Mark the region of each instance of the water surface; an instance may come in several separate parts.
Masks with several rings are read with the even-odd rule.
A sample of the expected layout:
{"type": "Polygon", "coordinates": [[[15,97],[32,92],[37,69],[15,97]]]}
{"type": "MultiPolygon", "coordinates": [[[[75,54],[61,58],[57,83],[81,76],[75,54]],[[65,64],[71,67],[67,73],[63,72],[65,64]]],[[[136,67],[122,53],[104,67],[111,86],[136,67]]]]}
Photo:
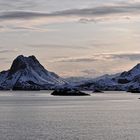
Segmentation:
{"type": "Polygon", "coordinates": [[[140,100],[138,99],[140,96],[139,94],[133,94],[122,92],[108,92],[100,94],[94,94],[89,97],[54,97],[50,95],[51,91],[31,92],[12,92],[7,91],[3,92],[0,92],[0,139],[3,140],[115,140],[140,140],[140,100]]]}

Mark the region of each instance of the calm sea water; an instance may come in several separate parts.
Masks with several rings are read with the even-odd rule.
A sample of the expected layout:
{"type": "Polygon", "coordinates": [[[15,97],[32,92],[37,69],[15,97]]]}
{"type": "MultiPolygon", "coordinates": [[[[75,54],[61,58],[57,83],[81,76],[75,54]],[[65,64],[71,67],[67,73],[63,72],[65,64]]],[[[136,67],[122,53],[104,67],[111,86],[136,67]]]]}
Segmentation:
{"type": "Polygon", "coordinates": [[[94,94],[89,97],[54,97],[49,95],[50,91],[34,92],[11,92],[8,91],[4,92],[0,92],[0,140],[140,140],[140,100],[138,99],[140,96],[139,94],[133,94],[122,92],[108,92],[100,94],[94,94]]]}

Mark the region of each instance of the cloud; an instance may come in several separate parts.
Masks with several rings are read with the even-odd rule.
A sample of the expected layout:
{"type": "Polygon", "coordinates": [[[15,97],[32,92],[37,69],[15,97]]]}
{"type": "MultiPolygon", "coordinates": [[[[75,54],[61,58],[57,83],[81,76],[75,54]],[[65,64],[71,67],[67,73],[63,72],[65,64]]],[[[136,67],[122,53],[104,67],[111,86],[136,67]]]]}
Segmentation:
{"type": "MultiPolygon", "coordinates": [[[[52,12],[47,12],[39,10],[33,10],[32,2],[30,2],[30,9],[32,10],[27,10],[27,8],[24,8],[24,4],[20,11],[18,8],[12,8],[17,10],[11,10],[9,4],[9,9],[1,10],[0,13],[0,30],[1,32],[12,31],[22,31],[26,30],[31,31],[41,31],[41,32],[45,31],[46,32],[50,30],[44,29],[47,27],[43,26],[43,25],[55,23],[74,22],[87,23],[94,22],[92,23],[105,22],[110,22],[115,20],[116,23],[116,17],[118,22],[119,19],[119,21],[123,19],[128,21],[129,20],[136,20],[140,13],[140,2],[135,1],[131,2],[130,1],[126,3],[116,3],[110,4],[110,3],[96,7],[88,8],[74,9],[70,9],[52,12]]],[[[21,2],[17,3],[18,7],[22,6],[21,2]]],[[[26,7],[27,6],[27,2],[26,2],[25,6],[26,7]]],[[[2,2],[3,5],[6,4],[2,2]]]]}
{"type": "Polygon", "coordinates": [[[125,59],[132,61],[136,61],[140,60],[140,52],[138,53],[134,53],[136,52],[132,53],[120,53],[116,54],[118,53],[114,54],[116,53],[112,54],[101,54],[102,56],[102,58],[104,58],[108,60],[116,60],[114,59],[127,60],[125,59]]]}
{"type": "Polygon", "coordinates": [[[119,54],[115,53],[105,53],[101,54],[94,54],[91,56],[75,57],[69,57],[59,58],[51,61],[54,62],[65,62],[69,63],[67,62],[72,63],[87,63],[92,62],[103,61],[107,61],[122,60],[136,61],[140,60],[140,53],[117,53],[119,54]]]}
{"type": "Polygon", "coordinates": [[[30,44],[27,46],[34,48],[47,48],[54,49],[58,48],[69,49],[91,49],[89,47],[85,46],[86,47],[82,46],[69,45],[59,44],[30,44]]]}
{"type": "Polygon", "coordinates": [[[9,0],[0,0],[0,4],[1,10],[3,9],[7,10],[8,9],[26,9],[24,8],[28,9],[26,8],[32,8],[38,6],[38,1],[26,0],[22,1],[24,0],[11,0],[13,1],[9,0]]]}
{"type": "Polygon", "coordinates": [[[140,12],[140,3],[138,2],[133,2],[135,3],[130,3],[109,5],[96,7],[92,8],[78,9],[72,9],[60,11],[58,11],[50,13],[41,12],[25,11],[11,11],[1,12],[0,14],[0,18],[1,20],[8,19],[8,20],[13,19],[29,19],[41,17],[47,17],[64,16],[96,16],[102,16],[114,14],[131,14],[131,15],[135,14],[139,14],[140,12]]]}
{"type": "Polygon", "coordinates": [[[1,57],[0,60],[3,61],[8,61],[8,58],[1,57]]]}
{"type": "MultiPolygon", "coordinates": [[[[82,18],[77,21],[80,23],[85,23],[83,24],[90,23],[96,23],[94,24],[98,23],[111,21],[110,22],[112,21],[112,17],[101,17],[99,18],[82,18]]],[[[128,21],[132,19],[131,17],[127,16],[123,16],[121,17],[117,17],[117,21],[119,21],[123,19],[125,20],[129,20],[128,21]]]]}
{"type": "Polygon", "coordinates": [[[33,31],[44,32],[53,31],[55,30],[43,29],[38,27],[32,26],[26,26],[22,25],[24,26],[20,25],[6,25],[8,26],[4,26],[0,27],[0,32],[4,32],[9,31],[7,32],[12,31],[33,31]]]}
{"type": "Polygon", "coordinates": [[[88,69],[80,71],[85,74],[83,75],[86,76],[95,76],[93,77],[97,76],[105,74],[104,73],[98,70],[92,69],[88,69]]]}
{"type": "Polygon", "coordinates": [[[12,50],[8,49],[4,49],[6,50],[0,50],[0,53],[7,53],[16,52],[16,50],[12,49],[14,50],[10,49],[12,50]]]}
{"type": "Polygon", "coordinates": [[[34,11],[23,11],[25,10],[19,11],[6,11],[0,12],[0,19],[3,20],[20,19],[31,19],[45,17],[50,17],[69,16],[73,16],[86,17],[91,16],[96,17],[100,17],[108,15],[118,14],[127,15],[132,14],[130,15],[136,14],[140,14],[140,2],[134,2],[132,3],[128,2],[130,3],[116,4],[112,5],[108,5],[96,7],[91,8],[77,9],[71,9],[60,11],[58,11],[50,13],[34,11]]]}
{"type": "Polygon", "coordinates": [[[78,57],[80,58],[76,57],[78,58],[72,58],[68,57],[66,58],[65,56],[64,58],[60,58],[50,61],[53,62],[68,62],[66,63],[70,62],[68,63],[73,62],[75,63],[80,62],[85,62],[89,63],[90,62],[96,61],[98,60],[91,57],[78,57]]]}
{"type": "Polygon", "coordinates": [[[140,60],[140,53],[131,53],[133,54],[129,53],[131,54],[115,54],[110,57],[113,59],[117,59],[115,58],[120,59],[128,59],[132,61],[135,61],[140,60]]]}
{"type": "Polygon", "coordinates": [[[0,15],[0,19],[2,20],[9,19],[7,20],[14,19],[31,19],[41,17],[46,17],[51,16],[49,14],[45,13],[38,12],[26,11],[10,11],[6,12],[1,12],[0,15]]]}
{"type": "Polygon", "coordinates": [[[139,13],[140,11],[140,3],[138,2],[134,3],[120,4],[109,5],[97,7],[92,8],[78,9],[73,9],[57,12],[52,13],[49,15],[56,16],[100,16],[116,14],[120,14],[129,13],[127,14],[134,13],[139,13]]]}
{"type": "Polygon", "coordinates": [[[4,26],[0,25],[0,29],[4,28],[4,26]]]}

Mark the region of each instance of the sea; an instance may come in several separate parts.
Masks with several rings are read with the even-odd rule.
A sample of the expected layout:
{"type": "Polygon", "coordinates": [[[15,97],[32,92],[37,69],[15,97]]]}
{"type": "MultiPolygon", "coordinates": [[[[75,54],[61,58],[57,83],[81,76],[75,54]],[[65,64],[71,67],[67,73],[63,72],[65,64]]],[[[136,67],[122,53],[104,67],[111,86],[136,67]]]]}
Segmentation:
{"type": "Polygon", "coordinates": [[[140,140],[140,101],[139,99],[140,95],[138,94],[122,92],[114,92],[96,93],[86,92],[91,94],[91,96],[80,97],[62,97],[49,95],[52,91],[16,91],[17,92],[9,91],[1,91],[0,94],[0,140],[140,140]]]}

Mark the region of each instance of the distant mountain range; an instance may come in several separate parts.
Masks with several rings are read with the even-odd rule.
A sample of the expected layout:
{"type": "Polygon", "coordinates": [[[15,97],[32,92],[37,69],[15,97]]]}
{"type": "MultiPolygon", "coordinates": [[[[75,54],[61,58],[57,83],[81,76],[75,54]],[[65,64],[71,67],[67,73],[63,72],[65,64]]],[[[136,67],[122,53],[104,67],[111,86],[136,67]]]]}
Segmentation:
{"type": "Polygon", "coordinates": [[[0,72],[0,90],[43,90],[54,89],[62,87],[77,88],[75,89],[86,90],[93,90],[97,88],[101,90],[125,90],[123,91],[139,90],[140,92],[140,64],[138,64],[134,67],[131,70],[120,73],[113,75],[104,75],[97,78],[86,78],[78,77],[80,78],[73,77],[65,79],[64,79],[60,77],[56,74],[45,69],[39,62],[36,58],[37,57],[33,56],[26,57],[20,54],[13,62],[10,69],[9,70],[0,72]]]}
{"type": "Polygon", "coordinates": [[[81,89],[82,90],[94,90],[94,88],[98,88],[102,90],[116,90],[121,91],[119,90],[126,91],[132,91],[139,90],[140,92],[140,64],[138,64],[130,70],[128,71],[124,71],[124,72],[113,75],[105,75],[97,78],[82,82],[78,84],[76,84],[76,87],[81,89]]]}

